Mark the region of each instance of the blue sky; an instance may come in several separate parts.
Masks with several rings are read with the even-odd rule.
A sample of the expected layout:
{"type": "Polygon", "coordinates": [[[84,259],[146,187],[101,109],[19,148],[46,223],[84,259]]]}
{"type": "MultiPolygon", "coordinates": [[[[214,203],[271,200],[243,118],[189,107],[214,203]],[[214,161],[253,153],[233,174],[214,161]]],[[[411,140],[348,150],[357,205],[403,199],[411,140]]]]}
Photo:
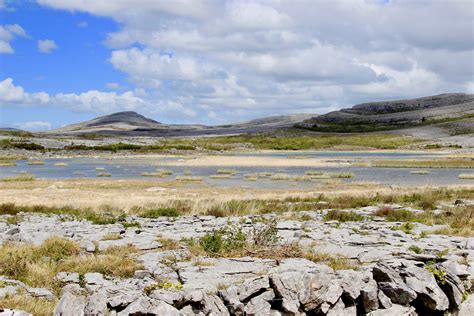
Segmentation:
{"type": "Polygon", "coordinates": [[[0,126],[37,130],[50,129],[118,111],[133,110],[165,123],[190,123],[221,124],[272,115],[295,113],[323,113],[362,102],[415,97],[448,92],[474,92],[474,4],[473,0],[433,1],[377,1],[373,0],[333,1],[302,0],[298,1],[189,0],[175,1],[119,0],[114,1],[72,0],[0,1],[0,126]]]}

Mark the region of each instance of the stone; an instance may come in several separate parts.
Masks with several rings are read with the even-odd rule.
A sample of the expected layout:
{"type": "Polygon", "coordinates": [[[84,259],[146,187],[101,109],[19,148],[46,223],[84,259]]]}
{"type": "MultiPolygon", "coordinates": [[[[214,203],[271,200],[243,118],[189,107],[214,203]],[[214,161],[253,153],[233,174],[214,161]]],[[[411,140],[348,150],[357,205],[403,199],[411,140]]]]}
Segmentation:
{"type": "Polygon", "coordinates": [[[14,285],[7,285],[3,287],[0,287],[0,298],[3,298],[7,296],[11,296],[16,294],[19,289],[19,287],[14,285]]]}
{"type": "Polygon", "coordinates": [[[365,316],[415,316],[419,315],[416,312],[414,307],[408,306],[404,306],[396,304],[394,304],[391,308],[387,309],[379,309],[375,311],[369,313],[365,316]]]}
{"type": "Polygon", "coordinates": [[[85,315],[91,315],[98,316],[107,315],[108,310],[107,305],[107,298],[104,293],[100,292],[95,292],[87,298],[87,302],[85,308],[85,315]]]}
{"type": "Polygon", "coordinates": [[[29,294],[34,297],[44,298],[48,300],[53,300],[55,296],[54,295],[51,291],[45,288],[28,288],[26,289],[28,293],[29,294]]]}
{"type": "Polygon", "coordinates": [[[384,309],[388,309],[392,307],[393,304],[392,303],[388,297],[382,292],[384,291],[379,290],[378,293],[379,306],[383,307],[384,309]]]}
{"type": "Polygon", "coordinates": [[[17,227],[15,227],[5,232],[5,236],[6,235],[12,236],[20,233],[20,229],[17,227]]]}
{"type": "Polygon", "coordinates": [[[184,301],[184,295],[182,291],[177,291],[162,289],[157,289],[152,291],[149,295],[149,297],[160,301],[163,301],[168,304],[172,305],[179,304],[184,301]]]}
{"type": "Polygon", "coordinates": [[[407,267],[404,271],[406,275],[405,281],[407,286],[416,292],[420,301],[421,301],[426,308],[433,311],[446,311],[449,307],[449,302],[448,298],[438,285],[432,273],[423,268],[412,265],[407,267]]]}
{"type": "Polygon", "coordinates": [[[0,308],[0,316],[33,316],[32,314],[19,310],[8,309],[4,309],[0,308]]]}
{"type": "Polygon", "coordinates": [[[238,288],[234,286],[234,287],[227,288],[229,289],[219,291],[218,293],[224,302],[225,306],[227,306],[227,308],[232,315],[243,315],[244,313],[244,305],[239,299],[238,292],[238,288]]]}
{"type": "Polygon", "coordinates": [[[385,263],[379,263],[373,267],[373,279],[377,282],[379,289],[383,291],[386,296],[389,297],[392,302],[403,305],[407,305],[414,300],[417,296],[416,292],[407,286],[403,281],[399,273],[385,263]]]}
{"type": "Polygon", "coordinates": [[[125,309],[117,313],[118,316],[139,315],[145,315],[151,313],[152,308],[152,304],[149,298],[144,296],[138,298],[127,306],[125,309]]]}
{"type": "Polygon", "coordinates": [[[357,314],[357,310],[355,305],[349,307],[345,307],[345,305],[342,299],[339,299],[334,306],[330,308],[327,312],[326,316],[356,316],[357,314]]]}
{"type": "Polygon", "coordinates": [[[56,279],[63,283],[79,283],[80,280],[79,273],[72,273],[64,272],[60,272],[56,275],[56,279]]]}
{"type": "Polygon", "coordinates": [[[457,316],[470,316],[474,315],[474,295],[470,294],[468,297],[461,305],[458,313],[457,316]]]}
{"type": "Polygon", "coordinates": [[[379,307],[378,291],[377,284],[372,278],[371,280],[364,285],[361,290],[361,297],[362,307],[365,313],[369,313],[370,312],[378,309],[379,307]]]}
{"type": "Polygon", "coordinates": [[[86,302],[85,296],[76,294],[71,291],[65,291],[57,305],[54,311],[53,316],[78,316],[85,315],[84,311],[86,302]]]}
{"type": "Polygon", "coordinates": [[[105,281],[102,274],[100,273],[86,273],[84,276],[84,281],[86,284],[95,285],[100,285],[104,284],[105,281]]]}
{"type": "Polygon", "coordinates": [[[333,306],[339,299],[343,293],[343,289],[341,285],[341,281],[338,279],[332,279],[328,276],[323,274],[317,274],[315,275],[311,275],[310,292],[309,290],[310,296],[306,299],[301,301],[306,311],[318,311],[326,313],[330,306],[333,306]],[[325,304],[321,307],[319,306],[325,304]]]}
{"type": "Polygon", "coordinates": [[[295,314],[303,313],[300,307],[301,305],[300,301],[307,301],[310,296],[310,290],[311,284],[310,275],[306,273],[294,271],[286,271],[279,273],[274,273],[269,276],[274,289],[276,296],[282,299],[282,307],[285,312],[295,314]]]}
{"type": "Polygon", "coordinates": [[[266,289],[270,287],[269,280],[268,276],[262,276],[258,277],[246,280],[243,284],[238,286],[238,296],[240,301],[243,302],[247,300],[250,297],[259,292],[263,289],[266,289]]]}
{"type": "Polygon", "coordinates": [[[172,306],[164,302],[160,302],[153,304],[152,308],[150,310],[150,314],[155,315],[177,316],[181,316],[182,314],[181,312],[172,306]]]}
{"type": "Polygon", "coordinates": [[[455,274],[448,270],[444,270],[445,274],[444,278],[444,282],[440,282],[439,285],[446,295],[449,301],[450,307],[455,309],[459,308],[462,302],[465,290],[464,285],[460,278],[455,274]]]}
{"type": "Polygon", "coordinates": [[[269,289],[257,296],[252,298],[246,305],[244,310],[246,315],[269,315],[271,312],[271,302],[275,297],[275,292],[271,289],[269,289]]]}

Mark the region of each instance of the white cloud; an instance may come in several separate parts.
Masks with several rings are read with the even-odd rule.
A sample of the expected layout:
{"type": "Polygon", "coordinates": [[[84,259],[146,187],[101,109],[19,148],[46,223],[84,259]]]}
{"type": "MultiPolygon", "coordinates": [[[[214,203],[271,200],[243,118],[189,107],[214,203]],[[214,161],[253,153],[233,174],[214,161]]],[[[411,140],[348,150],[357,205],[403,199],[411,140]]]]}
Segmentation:
{"type": "Polygon", "coordinates": [[[106,85],[105,85],[107,89],[113,90],[117,90],[121,88],[119,84],[114,82],[109,82],[111,83],[106,83],[106,85]]]}
{"type": "Polygon", "coordinates": [[[38,50],[39,52],[48,54],[52,52],[54,50],[58,48],[54,40],[46,39],[44,40],[38,40],[37,44],[38,46],[38,50]]]}
{"type": "Polygon", "coordinates": [[[50,122],[42,121],[28,121],[26,122],[14,123],[13,125],[23,130],[30,131],[43,131],[48,130],[52,128],[52,124],[50,122]]]}
{"type": "Polygon", "coordinates": [[[14,49],[12,47],[10,43],[15,37],[27,37],[26,31],[19,25],[17,24],[9,24],[7,25],[0,25],[0,54],[10,54],[14,53],[14,49]]]}
{"type": "MultiPolygon", "coordinates": [[[[297,112],[324,112],[370,100],[410,97],[449,92],[471,92],[474,73],[474,45],[472,29],[474,14],[471,1],[456,1],[394,0],[390,1],[342,0],[325,1],[303,0],[247,0],[194,0],[172,1],[137,0],[94,1],[39,0],[40,3],[58,9],[83,12],[112,18],[119,23],[121,29],[107,35],[106,43],[112,50],[109,60],[112,66],[126,74],[135,87],[133,96],[146,100],[144,110],[179,120],[187,118],[202,121],[232,121],[274,114],[297,112]]],[[[88,107],[85,101],[80,101],[84,108],[88,107]]]]}
{"type": "Polygon", "coordinates": [[[87,21],[82,21],[78,23],[77,22],[77,26],[81,28],[85,28],[89,26],[88,25],[87,21]]]}

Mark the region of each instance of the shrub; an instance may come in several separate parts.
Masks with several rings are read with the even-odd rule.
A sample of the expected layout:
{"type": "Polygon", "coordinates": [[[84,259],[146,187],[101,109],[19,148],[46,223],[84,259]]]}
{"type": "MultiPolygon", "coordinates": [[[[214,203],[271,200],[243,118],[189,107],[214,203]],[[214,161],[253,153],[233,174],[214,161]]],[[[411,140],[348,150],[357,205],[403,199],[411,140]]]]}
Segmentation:
{"type": "Polygon", "coordinates": [[[324,221],[327,221],[336,220],[340,222],[357,221],[362,221],[365,217],[361,215],[351,211],[330,210],[327,213],[324,217],[324,221]]]}
{"type": "Polygon", "coordinates": [[[141,213],[140,214],[141,217],[149,218],[168,217],[177,217],[181,215],[181,213],[175,208],[158,208],[156,209],[152,209],[146,210],[141,213]]]}

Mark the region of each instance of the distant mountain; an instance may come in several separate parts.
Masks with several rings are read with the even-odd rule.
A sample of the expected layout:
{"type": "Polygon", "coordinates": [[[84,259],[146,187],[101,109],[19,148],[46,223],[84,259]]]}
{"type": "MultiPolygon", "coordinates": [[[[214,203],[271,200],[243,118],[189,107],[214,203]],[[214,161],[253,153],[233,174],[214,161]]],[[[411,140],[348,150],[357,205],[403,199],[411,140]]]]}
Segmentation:
{"type": "Polygon", "coordinates": [[[305,114],[283,115],[257,119],[247,122],[225,125],[210,126],[195,124],[164,124],[145,117],[135,112],[129,111],[125,112],[120,112],[96,118],[82,123],[74,124],[47,132],[50,134],[74,135],[81,134],[104,134],[122,136],[188,136],[211,135],[222,135],[263,132],[285,127],[291,127],[308,119],[315,116],[312,114],[305,114]]]}
{"type": "Polygon", "coordinates": [[[474,117],[474,94],[452,93],[413,99],[365,103],[356,105],[351,108],[342,109],[338,111],[331,112],[305,121],[297,126],[310,129],[317,131],[328,132],[360,132],[386,130],[431,125],[464,120],[468,120],[474,117]]]}
{"type": "Polygon", "coordinates": [[[58,133],[92,132],[100,132],[109,130],[114,131],[130,131],[139,128],[160,128],[162,124],[154,120],[144,117],[144,116],[132,111],[126,111],[122,112],[119,112],[104,116],[98,117],[94,119],[84,122],[67,126],[53,131],[51,132],[58,133]]]}

